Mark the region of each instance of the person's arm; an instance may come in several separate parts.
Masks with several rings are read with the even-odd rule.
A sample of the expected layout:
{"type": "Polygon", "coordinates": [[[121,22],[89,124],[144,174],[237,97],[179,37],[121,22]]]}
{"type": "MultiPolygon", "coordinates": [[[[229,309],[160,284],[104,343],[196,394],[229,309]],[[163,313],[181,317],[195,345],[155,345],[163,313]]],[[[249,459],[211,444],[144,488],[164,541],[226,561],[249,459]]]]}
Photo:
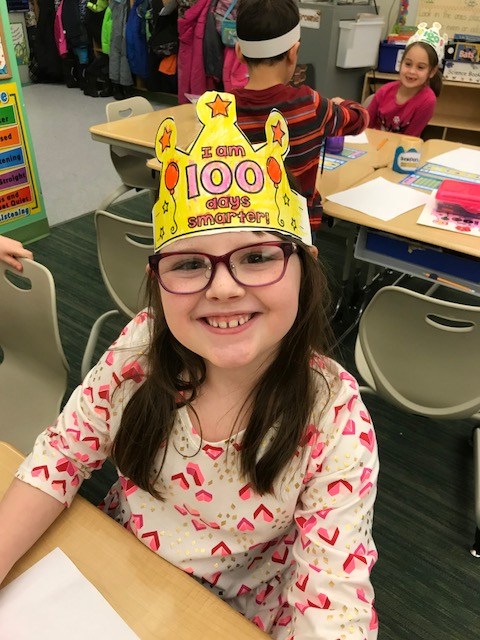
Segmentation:
{"type": "Polygon", "coordinates": [[[0,261],[2,261],[8,265],[21,272],[23,269],[22,263],[16,258],[24,258],[33,259],[33,255],[32,252],[24,248],[22,244],[18,241],[4,236],[0,236],[0,261]]]}
{"type": "Polygon", "coordinates": [[[378,622],[373,604],[374,594],[369,574],[378,556],[372,537],[372,524],[378,466],[377,448],[373,427],[368,413],[359,396],[358,385],[352,376],[341,370],[338,389],[332,389],[332,399],[328,408],[315,425],[315,433],[309,442],[310,460],[304,480],[304,488],[295,512],[297,535],[293,545],[294,569],[290,580],[283,591],[291,606],[293,613],[289,634],[297,640],[331,640],[347,635],[350,640],[376,640],[378,632],[378,622]]]}
{"type": "Polygon", "coordinates": [[[336,97],[331,100],[320,98],[320,103],[318,109],[319,114],[324,113],[322,129],[323,128],[325,136],[332,136],[355,135],[360,133],[366,129],[369,123],[369,115],[367,110],[357,102],[336,97]]]}
{"type": "Polygon", "coordinates": [[[118,428],[122,410],[131,395],[144,379],[140,362],[143,344],[148,341],[147,313],[141,311],[123,330],[118,340],[114,343],[71,396],[56,422],[38,436],[32,452],[21,464],[15,475],[16,479],[0,504],[0,581],[13,565],[36,541],[62,511],[66,507],[70,506],[84,479],[89,478],[93,471],[100,468],[106,458],[110,455],[113,438],[118,428]]]}
{"type": "Polygon", "coordinates": [[[0,503],[0,585],[12,567],[33,545],[62,512],[66,506],[61,502],[40,490],[15,478],[0,503]]]}
{"type": "Polygon", "coordinates": [[[436,97],[432,90],[426,91],[424,97],[417,100],[416,99],[413,111],[412,116],[408,125],[402,133],[413,136],[421,137],[423,131],[431,119],[433,115],[436,103],[436,97]]]}

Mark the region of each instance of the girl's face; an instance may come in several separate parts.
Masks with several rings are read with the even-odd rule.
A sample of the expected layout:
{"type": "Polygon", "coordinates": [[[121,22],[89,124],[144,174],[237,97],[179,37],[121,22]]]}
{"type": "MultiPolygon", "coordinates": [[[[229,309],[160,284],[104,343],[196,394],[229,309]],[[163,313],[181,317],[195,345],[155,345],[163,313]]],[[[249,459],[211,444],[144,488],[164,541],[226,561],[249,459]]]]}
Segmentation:
{"type": "Polygon", "coordinates": [[[420,90],[436,72],[436,68],[431,68],[427,53],[423,47],[419,45],[413,45],[403,57],[400,69],[399,78],[402,85],[408,89],[415,89],[420,90]]]}
{"type": "MultiPolygon", "coordinates": [[[[267,365],[275,354],[282,339],[292,326],[297,315],[301,273],[300,259],[296,253],[289,258],[284,277],[274,284],[260,287],[245,287],[234,280],[223,263],[218,265],[208,288],[198,293],[183,295],[169,293],[160,287],[161,299],[167,324],[175,338],[187,348],[204,358],[209,371],[213,368],[234,370],[242,375],[249,372],[255,375],[267,365]]],[[[274,234],[244,231],[222,233],[178,240],[164,251],[195,251],[218,255],[249,245],[280,240],[274,234]]]]}

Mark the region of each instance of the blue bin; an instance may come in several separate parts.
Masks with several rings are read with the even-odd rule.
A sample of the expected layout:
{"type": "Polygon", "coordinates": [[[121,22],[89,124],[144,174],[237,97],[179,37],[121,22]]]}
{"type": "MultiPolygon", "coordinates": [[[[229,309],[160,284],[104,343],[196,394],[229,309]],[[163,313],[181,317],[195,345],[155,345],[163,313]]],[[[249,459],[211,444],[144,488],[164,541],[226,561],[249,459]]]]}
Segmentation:
{"type": "Polygon", "coordinates": [[[377,70],[381,72],[390,73],[398,73],[403,53],[406,47],[406,43],[389,43],[386,41],[380,42],[377,70]]]}

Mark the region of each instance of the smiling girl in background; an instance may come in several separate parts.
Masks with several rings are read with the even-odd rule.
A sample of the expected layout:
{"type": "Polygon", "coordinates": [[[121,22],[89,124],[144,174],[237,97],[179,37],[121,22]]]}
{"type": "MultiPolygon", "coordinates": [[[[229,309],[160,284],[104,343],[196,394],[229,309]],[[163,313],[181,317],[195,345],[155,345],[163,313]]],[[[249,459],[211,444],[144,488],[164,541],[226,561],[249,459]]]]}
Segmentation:
{"type": "Polygon", "coordinates": [[[266,143],[255,151],[236,123],[234,96],[210,92],[199,98],[197,109],[203,128],[188,152],[177,149],[175,121],[167,118],[160,127],[155,150],[162,165],[158,203],[154,207],[155,254],[149,258],[149,308],[137,315],[69,399],[57,422],[40,435],[0,506],[0,583],[13,565],[72,501],[81,483],[111,455],[119,477],[100,507],[158,555],[187,572],[277,640],[375,640],[378,630],[370,574],[377,557],[371,534],[378,465],[375,433],[354,378],[329,356],[328,290],[311,241],[306,200],[290,189],[282,161],[288,151],[288,130],[283,115],[273,110],[265,124],[266,143]]]}
{"type": "Polygon", "coordinates": [[[420,137],[424,129],[433,115],[437,98],[442,88],[442,76],[439,69],[444,57],[444,47],[448,39],[446,34],[440,35],[441,24],[434,22],[430,30],[425,23],[419,24],[416,33],[408,42],[402,60],[399,73],[399,80],[383,85],[374,95],[368,107],[371,128],[395,132],[420,137]]]}

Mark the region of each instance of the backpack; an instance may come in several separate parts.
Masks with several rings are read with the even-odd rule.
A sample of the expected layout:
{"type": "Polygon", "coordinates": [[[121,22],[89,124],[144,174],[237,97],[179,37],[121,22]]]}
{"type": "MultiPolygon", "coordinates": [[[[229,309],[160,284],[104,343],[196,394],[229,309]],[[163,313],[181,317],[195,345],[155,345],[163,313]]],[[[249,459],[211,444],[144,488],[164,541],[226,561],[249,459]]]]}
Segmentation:
{"type": "Polygon", "coordinates": [[[61,0],[59,5],[55,14],[53,30],[54,38],[58,52],[61,57],[65,57],[68,53],[68,48],[66,36],[66,33],[63,26],[62,16],[63,6],[63,0],[61,0]]]}

